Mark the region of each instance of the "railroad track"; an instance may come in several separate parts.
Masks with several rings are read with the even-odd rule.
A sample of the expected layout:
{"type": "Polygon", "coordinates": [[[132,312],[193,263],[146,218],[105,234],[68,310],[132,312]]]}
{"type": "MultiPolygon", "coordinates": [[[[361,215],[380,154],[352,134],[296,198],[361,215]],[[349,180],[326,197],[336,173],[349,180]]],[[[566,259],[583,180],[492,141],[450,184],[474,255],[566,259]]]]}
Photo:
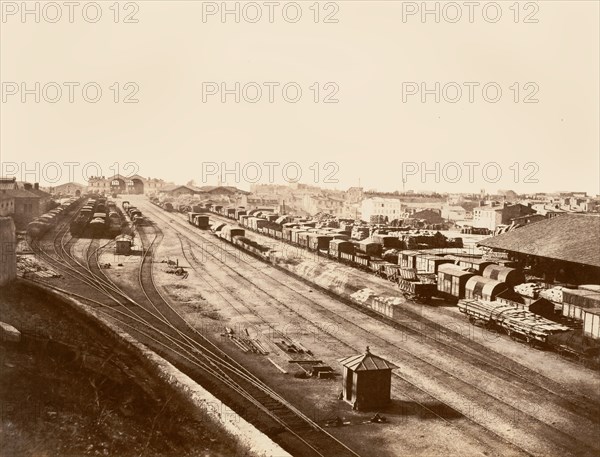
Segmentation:
{"type": "MultiPolygon", "coordinates": [[[[459,351],[463,353],[463,360],[476,360],[479,365],[494,369],[496,374],[508,379],[516,377],[524,383],[543,390],[549,394],[563,398],[568,405],[579,409],[587,418],[600,422],[600,401],[595,398],[571,392],[562,385],[520,364],[509,358],[489,349],[457,332],[449,329],[444,329],[438,324],[404,307],[398,307],[397,310],[402,316],[407,318],[407,322],[413,321],[424,327],[426,331],[419,327],[411,326],[383,316],[367,308],[348,303],[349,305],[377,319],[409,333],[423,341],[433,341],[452,351],[459,351]],[[436,339],[431,336],[441,332],[447,337],[452,339],[452,345],[436,339]],[[457,343],[461,347],[455,347],[457,343]]],[[[236,224],[236,222],[222,216],[210,215],[223,222],[236,224]]],[[[280,283],[284,287],[290,288],[288,283],[280,283]]]]}
{"type": "MultiPolygon", "coordinates": [[[[566,450],[570,448],[586,448],[589,454],[593,455],[597,448],[585,443],[579,441],[563,431],[544,422],[528,413],[522,411],[507,403],[503,400],[492,396],[485,390],[471,384],[438,367],[433,365],[422,358],[410,353],[403,348],[377,335],[374,335],[383,342],[386,347],[403,352],[412,358],[406,361],[412,363],[420,363],[424,367],[442,372],[441,374],[452,384],[454,388],[461,392],[466,389],[475,389],[478,396],[489,397],[496,404],[504,405],[498,411],[499,415],[510,416],[515,417],[515,414],[526,417],[531,424],[540,429],[547,427],[551,428],[553,440],[558,449],[567,445],[566,450]]],[[[480,355],[476,355],[476,360],[481,361],[484,365],[491,369],[499,369],[497,373],[512,377],[511,382],[516,377],[523,382],[530,382],[522,375],[498,366],[484,358],[480,355]]],[[[256,288],[274,301],[288,308],[287,306],[263,288],[257,286],[256,281],[250,282],[249,280],[227,265],[223,265],[233,271],[236,276],[234,281],[238,281],[243,278],[250,283],[253,288],[256,288]]],[[[210,243],[217,244],[215,238],[196,230],[192,230],[185,222],[178,222],[178,225],[188,233],[193,233],[196,237],[199,236],[210,243]]],[[[443,348],[463,357],[474,357],[473,351],[462,351],[447,344],[443,344],[436,340],[432,341],[438,345],[437,349],[443,348]]],[[[267,279],[273,282],[277,282],[279,287],[285,287],[293,291],[301,296],[303,300],[307,300],[322,308],[320,304],[307,298],[292,288],[287,284],[279,281],[269,275],[267,279]]],[[[353,322],[334,312],[327,310],[329,316],[333,316],[345,325],[355,326],[359,331],[365,331],[353,322]]],[[[195,244],[201,248],[196,241],[186,235],[183,236],[192,244],[195,244]]],[[[524,449],[516,444],[512,443],[504,437],[500,436],[499,437],[519,448],[524,449]]],[[[250,266],[265,276],[264,272],[249,263],[250,266]]],[[[416,334],[428,336],[422,332],[419,332],[413,330],[416,334]]],[[[597,414],[592,417],[596,422],[598,421],[597,414]]],[[[546,393],[553,393],[548,388],[546,393]]],[[[186,249],[181,248],[185,255],[186,249]]],[[[165,219],[162,214],[158,217],[165,219]]],[[[589,410],[585,408],[584,412],[589,410]]]]}
{"type": "Polygon", "coordinates": [[[244,407],[249,405],[264,415],[258,421],[263,428],[267,426],[273,432],[285,432],[287,445],[291,443],[295,454],[311,456],[355,456],[359,455],[337,439],[210,342],[207,338],[195,331],[175,309],[171,307],[154,283],[152,272],[154,246],[163,237],[159,231],[151,241],[143,228],[140,233],[144,246],[140,261],[138,279],[142,296],[133,297],[109,279],[99,266],[99,252],[104,246],[99,241],[91,240],[84,255],[85,261],[81,261],[71,254],[71,239],[68,235],[68,222],[58,227],[52,241],[52,253],[40,243],[33,242],[32,247],[49,262],[66,274],[88,285],[93,297],[62,291],[94,305],[97,311],[109,317],[128,330],[143,343],[159,348],[159,352],[176,357],[177,365],[193,366],[195,372],[201,371],[203,380],[212,379],[212,386],[227,387],[231,396],[237,400],[245,400],[244,407]]]}

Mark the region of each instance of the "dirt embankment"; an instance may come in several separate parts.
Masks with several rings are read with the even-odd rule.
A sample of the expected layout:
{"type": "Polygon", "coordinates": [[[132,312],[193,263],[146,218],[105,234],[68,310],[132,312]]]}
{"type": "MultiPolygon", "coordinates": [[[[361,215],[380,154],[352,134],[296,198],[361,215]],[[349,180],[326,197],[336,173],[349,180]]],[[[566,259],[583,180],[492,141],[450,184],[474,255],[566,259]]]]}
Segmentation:
{"type": "Polygon", "coordinates": [[[85,455],[136,456],[193,456],[202,455],[219,456],[246,455],[241,445],[218,428],[202,412],[189,406],[189,402],[170,388],[128,349],[103,329],[80,316],[58,299],[23,282],[18,282],[9,288],[3,288],[0,293],[0,321],[11,324],[22,332],[21,343],[0,342],[0,455],[5,456],[81,456],[85,455]]]}

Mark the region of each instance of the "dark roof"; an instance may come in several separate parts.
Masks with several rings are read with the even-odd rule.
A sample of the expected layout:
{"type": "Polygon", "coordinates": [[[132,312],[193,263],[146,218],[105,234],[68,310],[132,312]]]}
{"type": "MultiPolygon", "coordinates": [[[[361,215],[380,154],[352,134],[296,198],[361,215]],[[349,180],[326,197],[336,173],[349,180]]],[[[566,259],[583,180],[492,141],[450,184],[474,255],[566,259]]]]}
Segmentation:
{"type": "Polygon", "coordinates": [[[367,353],[347,357],[339,360],[339,361],[343,366],[348,368],[353,371],[385,370],[391,370],[399,367],[379,357],[372,354],[367,350],[367,353]]]}
{"type": "Polygon", "coordinates": [[[480,241],[478,245],[496,249],[576,263],[600,267],[600,216],[580,214],[567,214],[529,224],[514,231],[510,231],[500,235],[480,241]]]}

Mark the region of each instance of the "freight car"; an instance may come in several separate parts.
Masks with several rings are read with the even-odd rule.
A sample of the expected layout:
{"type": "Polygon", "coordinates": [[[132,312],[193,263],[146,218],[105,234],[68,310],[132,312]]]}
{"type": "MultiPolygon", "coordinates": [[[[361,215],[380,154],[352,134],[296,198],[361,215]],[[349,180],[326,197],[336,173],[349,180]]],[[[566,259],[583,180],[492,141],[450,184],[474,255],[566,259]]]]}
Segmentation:
{"type": "Polygon", "coordinates": [[[491,327],[499,328],[515,339],[523,340],[533,345],[546,345],[550,336],[570,331],[570,328],[537,315],[529,311],[501,303],[492,301],[482,300],[459,300],[458,307],[461,312],[467,315],[471,323],[480,323],[486,326],[491,327]]]}
{"type": "Polygon", "coordinates": [[[526,282],[525,277],[522,271],[517,269],[499,265],[488,265],[483,271],[482,276],[503,282],[510,286],[514,286],[526,282]]]}
{"type": "Polygon", "coordinates": [[[442,295],[453,297],[456,299],[461,299],[465,297],[465,290],[467,281],[474,276],[474,274],[461,268],[457,265],[451,264],[444,264],[439,266],[437,277],[437,285],[438,293],[442,295]]]}
{"type": "Polygon", "coordinates": [[[205,215],[197,215],[194,217],[193,224],[195,226],[202,230],[207,230],[209,229],[210,219],[209,221],[209,216],[205,215]]]}
{"type": "Polygon", "coordinates": [[[504,291],[508,288],[506,284],[502,282],[493,279],[475,275],[468,279],[465,285],[465,299],[481,299],[491,301],[495,299],[497,295],[504,291]]]}
{"type": "Polygon", "coordinates": [[[245,236],[245,229],[237,228],[231,225],[224,225],[219,232],[218,236],[230,242],[233,242],[233,239],[238,236],[245,236]]]}

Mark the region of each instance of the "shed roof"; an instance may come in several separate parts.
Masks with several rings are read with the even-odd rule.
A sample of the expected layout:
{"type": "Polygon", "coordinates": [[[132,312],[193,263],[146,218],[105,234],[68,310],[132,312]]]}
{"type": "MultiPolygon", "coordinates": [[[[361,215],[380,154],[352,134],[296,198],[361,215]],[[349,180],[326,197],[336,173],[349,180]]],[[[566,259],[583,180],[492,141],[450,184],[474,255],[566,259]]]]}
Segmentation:
{"type": "Polygon", "coordinates": [[[371,353],[367,346],[367,351],[362,354],[346,357],[338,361],[345,367],[353,371],[366,371],[389,370],[394,369],[398,367],[382,358],[371,353]]]}
{"type": "Polygon", "coordinates": [[[600,245],[600,216],[580,214],[566,214],[526,225],[517,230],[508,232],[497,236],[480,241],[478,244],[482,246],[530,255],[555,259],[563,261],[600,267],[600,257],[598,249],[600,245]]]}

